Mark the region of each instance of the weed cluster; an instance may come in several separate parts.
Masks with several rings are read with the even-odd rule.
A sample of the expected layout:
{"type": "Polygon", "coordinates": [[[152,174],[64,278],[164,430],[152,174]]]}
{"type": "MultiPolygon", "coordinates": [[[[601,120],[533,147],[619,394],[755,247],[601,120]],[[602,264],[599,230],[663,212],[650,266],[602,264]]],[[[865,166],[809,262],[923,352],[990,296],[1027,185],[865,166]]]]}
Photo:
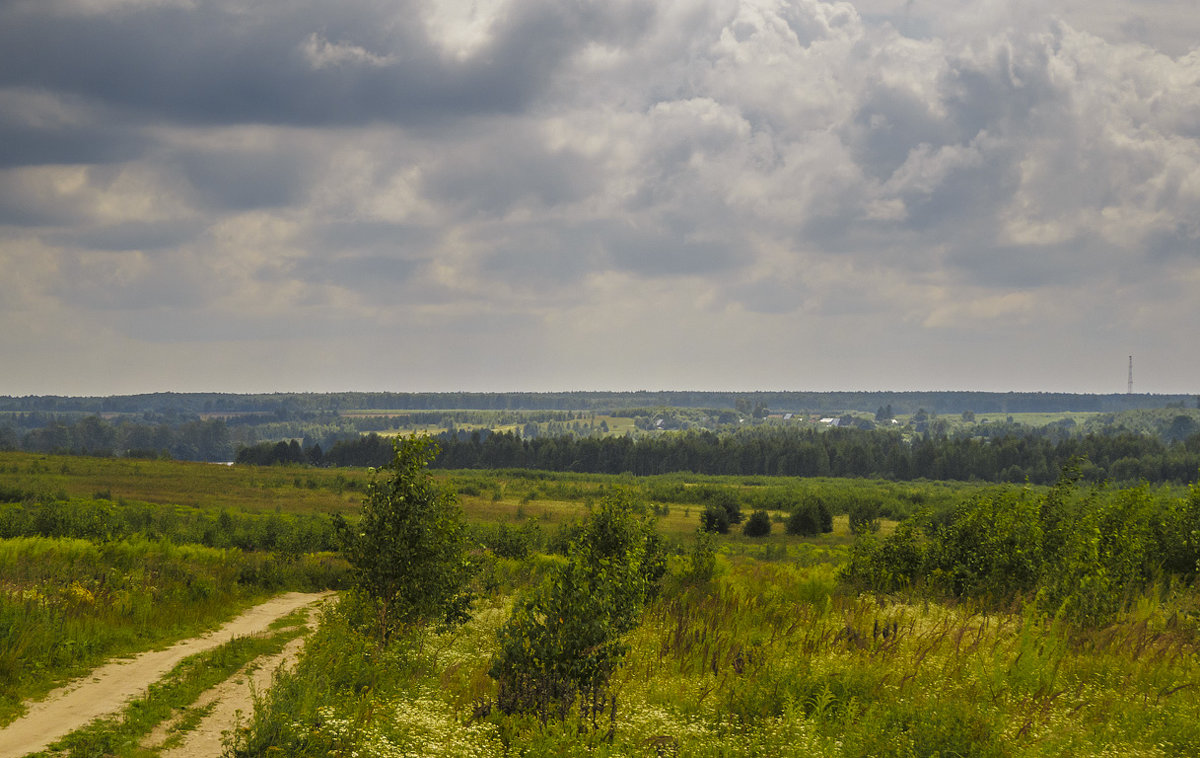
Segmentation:
{"type": "Polygon", "coordinates": [[[885,592],[918,585],[957,599],[970,599],[1001,607],[1022,599],[1032,600],[1038,609],[1088,626],[1107,624],[1157,582],[1194,579],[1200,560],[1200,488],[1183,498],[1155,499],[1146,487],[1111,492],[1098,487],[1083,488],[1068,471],[1056,487],[1039,495],[1027,490],[1013,490],[976,497],[937,519],[926,512],[905,521],[883,540],[864,533],[857,541],[842,575],[851,585],[885,592]]]}

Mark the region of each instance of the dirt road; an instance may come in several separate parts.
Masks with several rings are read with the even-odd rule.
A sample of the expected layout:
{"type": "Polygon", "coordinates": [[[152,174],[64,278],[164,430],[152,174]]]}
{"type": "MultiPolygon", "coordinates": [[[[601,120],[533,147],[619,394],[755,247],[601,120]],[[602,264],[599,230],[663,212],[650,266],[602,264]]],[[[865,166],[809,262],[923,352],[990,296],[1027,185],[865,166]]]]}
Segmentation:
{"type": "Polygon", "coordinates": [[[17,758],[46,748],[49,744],[95,719],[120,711],[128,701],[143,693],[150,684],[163,676],[185,658],[221,645],[233,638],[265,632],[270,623],[302,607],[318,602],[330,594],[287,593],[252,608],[213,632],[178,643],[164,650],[148,651],[130,659],[114,661],[97,668],[90,674],[50,693],[44,700],[31,704],[27,714],[0,730],[0,758],[17,758]]]}

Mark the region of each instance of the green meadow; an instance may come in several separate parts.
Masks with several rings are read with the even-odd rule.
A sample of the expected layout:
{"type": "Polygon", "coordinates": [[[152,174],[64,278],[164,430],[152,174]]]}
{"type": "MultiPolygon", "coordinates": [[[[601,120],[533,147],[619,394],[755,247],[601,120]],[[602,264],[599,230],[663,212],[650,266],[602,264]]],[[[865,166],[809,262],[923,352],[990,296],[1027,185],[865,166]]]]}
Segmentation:
{"type": "MultiPolygon", "coordinates": [[[[1096,755],[1169,756],[1200,753],[1200,597],[1194,585],[1200,542],[1200,493],[1178,488],[1120,490],[1070,483],[1051,488],[960,483],[676,475],[644,478],[504,470],[435,472],[434,484],[454,493],[467,527],[474,602],[465,624],[417,626],[383,644],[362,623],[362,604],[351,594],[325,611],[293,673],[279,674],[227,745],[231,755],[970,756],[1096,755]],[[563,578],[588,522],[615,500],[632,503],[632,516],[660,534],[663,563],[631,627],[620,631],[600,713],[575,703],[560,713],[507,711],[499,705],[495,665],[514,609],[563,578]],[[743,519],[725,534],[697,537],[701,515],[715,503],[734,504],[743,519]],[[831,514],[831,531],[789,535],[792,514],[817,502],[831,514]],[[742,530],[755,512],[766,513],[770,534],[750,537],[742,530]]],[[[367,470],[241,466],[3,453],[0,464],[0,725],[19,715],[20,704],[107,658],[161,645],[216,625],[257,600],[284,589],[349,588],[352,576],[338,550],[339,519],[354,525],[372,479],[367,470]]]]}

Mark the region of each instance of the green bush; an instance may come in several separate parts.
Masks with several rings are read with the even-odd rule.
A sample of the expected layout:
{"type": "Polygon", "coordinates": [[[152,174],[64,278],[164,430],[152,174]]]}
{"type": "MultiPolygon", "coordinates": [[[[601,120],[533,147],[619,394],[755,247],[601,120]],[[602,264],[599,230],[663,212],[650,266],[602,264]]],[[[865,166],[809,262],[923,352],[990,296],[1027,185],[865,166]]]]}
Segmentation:
{"type": "Polygon", "coordinates": [[[1187,582],[1195,580],[1200,554],[1200,496],[1194,488],[1185,499],[1154,498],[1147,487],[1112,492],[1080,486],[1078,469],[1067,469],[1056,486],[1039,495],[1024,489],[985,494],[935,516],[927,511],[902,522],[893,534],[882,540],[862,530],[841,573],[842,579],[856,586],[889,592],[924,581],[930,588],[948,596],[981,600],[990,605],[1005,605],[1015,600],[1032,600],[1042,611],[1088,626],[1108,623],[1155,582],[1172,576],[1187,582]]]}
{"type": "Polygon", "coordinates": [[[759,510],[753,512],[749,518],[743,526],[743,535],[750,537],[764,537],[769,535],[771,531],[771,520],[769,514],[765,511],[759,510]]]}
{"type": "Polygon", "coordinates": [[[803,502],[799,503],[785,521],[785,533],[796,536],[814,536],[824,533],[829,533],[833,531],[833,516],[822,498],[806,498],[803,502]]]}
{"type": "Polygon", "coordinates": [[[582,525],[580,537],[572,546],[567,561],[533,592],[520,600],[499,633],[499,650],[488,673],[498,682],[497,706],[505,713],[535,713],[542,719],[565,718],[577,701],[581,717],[595,725],[598,714],[611,704],[607,683],[628,649],[622,638],[637,625],[645,602],[654,594],[653,588],[665,570],[665,554],[652,522],[641,515],[627,494],[617,493],[607,497],[582,525]]]}
{"type": "Polygon", "coordinates": [[[851,505],[848,512],[848,517],[850,530],[855,534],[862,534],[868,532],[876,532],[879,528],[879,507],[876,502],[867,500],[858,500],[851,505]]]}
{"type": "Polygon", "coordinates": [[[719,506],[708,506],[700,515],[700,528],[705,532],[725,534],[728,533],[730,526],[728,511],[719,506]]]}
{"type": "Polygon", "coordinates": [[[428,439],[415,437],[395,440],[392,461],[373,475],[364,500],[361,517],[354,529],[344,529],[344,553],[351,566],[354,587],[374,603],[373,629],[379,644],[385,644],[399,630],[425,626],[432,622],[457,622],[465,619],[470,597],[468,586],[471,577],[465,526],[455,494],[436,485],[426,468],[438,450],[428,439]]]}

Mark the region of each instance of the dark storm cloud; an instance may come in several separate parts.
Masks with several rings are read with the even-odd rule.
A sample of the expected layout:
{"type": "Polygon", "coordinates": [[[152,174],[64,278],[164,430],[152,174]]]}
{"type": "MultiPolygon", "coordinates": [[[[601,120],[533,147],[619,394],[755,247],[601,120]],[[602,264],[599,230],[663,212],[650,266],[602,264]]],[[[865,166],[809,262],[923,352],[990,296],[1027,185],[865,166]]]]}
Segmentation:
{"type": "Polygon", "coordinates": [[[150,251],[170,249],[194,240],[204,234],[204,224],[198,220],[181,220],[173,219],[165,221],[132,221],[102,225],[84,225],[50,232],[45,235],[45,240],[51,244],[80,249],[103,251],[150,251]]]}
{"type": "Polygon", "coordinates": [[[487,275],[522,289],[578,285],[587,275],[611,270],[652,278],[678,276],[713,276],[745,264],[724,240],[706,238],[660,220],[647,219],[644,224],[614,219],[525,228],[519,233],[492,240],[484,264],[487,275]]]}
{"type": "Polygon", "coordinates": [[[176,165],[180,173],[196,193],[201,204],[213,209],[238,210],[287,206],[299,201],[307,187],[308,171],[311,167],[308,156],[284,150],[259,149],[231,151],[184,151],[168,162],[176,165]]]}
{"type": "Polygon", "coordinates": [[[1114,263],[1120,260],[1120,252],[1101,239],[1093,238],[1050,244],[996,245],[986,238],[980,238],[974,243],[964,242],[950,252],[946,261],[968,284],[1003,290],[1031,290],[1072,285],[1084,286],[1117,273],[1114,263]]]}
{"type": "Polygon", "coordinates": [[[722,240],[710,239],[683,228],[678,224],[662,227],[643,228],[617,222],[607,226],[603,235],[603,245],[617,269],[651,277],[672,276],[710,275],[747,263],[746,259],[722,240]]]}
{"type": "Polygon", "coordinates": [[[364,220],[333,220],[312,225],[307,236],[307,245],[312,253],[316,254],[325,251],[336,254],[348,251],[371,255],[403,254],[407,252],[427,250],[437,239],[436,230],[412,224],[364,220]]]}
{"type": "MultiPolygon", "coordinates": [[[[392,334],[448,383],[479,365],[478,355],[527,355],[530,365],[561,366],[553,381],[585,383],[656,365],[656,380],[811,381],[815,353],[862,363],[935,343],[960,366],[998,365],[980,351],[1004,322],[1021,350],[1054,352],[1088,323],[1120,324],[1117,313],[1196,328],[1200,205],[1200,54],[1172,57],[1053,20],[1067,6],[965,9],[953,2],[774,0],[469,0],[426,3],[413,0],[9,0],[0,9],[0,304],[35,315],[44,344],[75,343],[101,353],[153,341],[147,355],[201,355],[233,368],[222,341],[245,340],[245,355],[266,357],[255,379],[269,386],[279,353],[293,350],[302,369],[331,344],[345,366],[370,365],[392,334]],[[662,357],[661,345],[700,345],[735,368],[717,376],[702,361],[680,368],[662,357]],[[1120,304],[1094,295],[1116,279],[1130,283],[1120,304]],[[853,355],[837,356],[835,345],[858,345],[853,355]]],[[[0,352],[19,356],[23,334],[0,334],[0,352]]],[[[25,371],[30,391],[42,391],[37,366],[25,371]]],[[[838,360],[828,360],[824,381],[838,382],[838,360]]],[[[1159,35],[1159,16],[1137,34],[1159,35]]]]}
{"type": "Polygon", "coordinates": [[[378,120],[414,124],[476,114],[519,111],[538,96],[559,62],[587,38],[619,39],[637,31],[617,23],[631,16],[600,4],[522,3],[496,28],[494,38],[474,55],[460,61],[440,51],[424,32],[421,3],[301,2],[274,0],[245,6],[204,3],[191,7],[129,7],[95,15],[53,13],[35,4],[10,4],[0,11],[0,85],[29,87],[83,96],[112,106],[188,123],[356,124],[378,120]]]}
{"type": "Polygon", "coordinates": [[[14,113],[0,111],[0,169],[16,166],[47,164],[86,164],[122,162],[136,158],[144,153],[148,139],[138,128],[120,124],[87,124],[51,127],[13,122],[14,113]]]}
{"type": "Polygon", "coordinates": [[[422,185],[429,196],[461,213],[477,213],[495,216],[504,214],[516,207],[531,204],[546,207],[580,200],[598,189],[599,169],[576,151],[569,149],[550,150],[540,137],[521,125],[514,125],[515,132],[502,126],[494,134],[485,136],[439,158],[427,171],[422,185]]]}

